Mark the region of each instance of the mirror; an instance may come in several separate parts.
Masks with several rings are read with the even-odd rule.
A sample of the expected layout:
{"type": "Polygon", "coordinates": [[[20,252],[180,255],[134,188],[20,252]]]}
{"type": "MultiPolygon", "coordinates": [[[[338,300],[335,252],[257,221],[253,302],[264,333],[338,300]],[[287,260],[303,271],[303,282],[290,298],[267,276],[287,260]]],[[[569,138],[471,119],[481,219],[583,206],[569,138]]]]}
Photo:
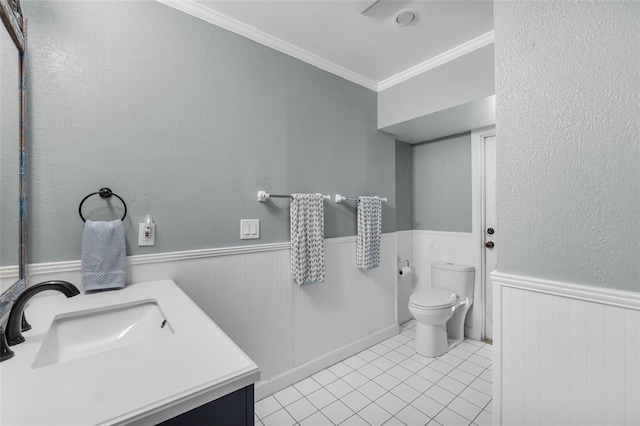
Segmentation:
{"type": "Polygon", "coordinates": [[[26,259],[26,173],[25,114],[25,34],[26,22],[22,16],[19,0],[0,0],[0,15],[6,31],[0,31],[0,218],[0,304],[0,318],[5,317],[15,299],[27,286],[26,259]]]}

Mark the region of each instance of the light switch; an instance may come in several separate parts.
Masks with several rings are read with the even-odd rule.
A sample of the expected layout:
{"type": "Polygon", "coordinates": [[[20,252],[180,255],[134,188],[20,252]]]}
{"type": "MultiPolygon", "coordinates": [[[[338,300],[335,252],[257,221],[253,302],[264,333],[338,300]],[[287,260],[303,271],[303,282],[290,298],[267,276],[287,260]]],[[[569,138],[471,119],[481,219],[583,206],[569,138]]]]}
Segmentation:
{"type": "Polygon", "coordinates": [[[240,239],[258,239],[260,234],[259,219],[242,219],[240,226],[240,239]]]}

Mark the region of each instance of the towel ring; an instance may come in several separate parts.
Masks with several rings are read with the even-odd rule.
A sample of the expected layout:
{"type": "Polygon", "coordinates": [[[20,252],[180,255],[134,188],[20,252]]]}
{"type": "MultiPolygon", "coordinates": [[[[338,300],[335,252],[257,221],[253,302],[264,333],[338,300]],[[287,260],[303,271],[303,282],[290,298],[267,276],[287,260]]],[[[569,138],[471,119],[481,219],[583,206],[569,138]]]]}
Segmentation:
{"type": "Polygon", "coordinates": [[[106,199],[114,196],[119,199],[122,203],[124,207],[124,213],[121,220],[123,221],[126,216],[127,212],[127,206],[123,199],[119,196],[111,191],[111,189],[104,187],[106,188],[102,188],[97,192],[91,193],[83,198],[79,206],[79,214],[84,223],[86,221],[82,214],[82,206],[85,201],[90,197],[97,194],[102,198],[106,199]]]}

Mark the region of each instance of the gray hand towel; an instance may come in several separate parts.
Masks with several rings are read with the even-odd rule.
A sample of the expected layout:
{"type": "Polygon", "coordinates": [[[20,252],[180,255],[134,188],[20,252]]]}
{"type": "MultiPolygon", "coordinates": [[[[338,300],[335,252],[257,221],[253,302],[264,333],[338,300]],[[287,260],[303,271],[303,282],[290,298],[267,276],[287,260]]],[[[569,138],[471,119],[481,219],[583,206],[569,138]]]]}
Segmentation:
{"type": "Polygon", "coordinates": [[[324,200],[321,194],[292,194],[292,200],[290,205],[291,253],[291,275],[298,285],[323,282],[325,274],[324,239],[324,200]]]}
{"type": "Polygon", "coordinates": [[[126,278],[125,267],[126,252],[124,228],[122,221],[118,220],[108,222],[104,221],[93,221],[87,220],[84,228],[82,246],[82,269],[83,273],[82,282],[84,290],[97,290],[124,287],[126,278]]]}
{"type": "Polygon", "coordinates": [[[356,265],[359,269],[366,270],[377,268],[380,264],[380,253],[382,222],[382,202],[380,198],[376,196],[372,197],[361,196],[358,201],[357,208],[357,225],[358,233],[357,238],[356,261],[356,265]]]}

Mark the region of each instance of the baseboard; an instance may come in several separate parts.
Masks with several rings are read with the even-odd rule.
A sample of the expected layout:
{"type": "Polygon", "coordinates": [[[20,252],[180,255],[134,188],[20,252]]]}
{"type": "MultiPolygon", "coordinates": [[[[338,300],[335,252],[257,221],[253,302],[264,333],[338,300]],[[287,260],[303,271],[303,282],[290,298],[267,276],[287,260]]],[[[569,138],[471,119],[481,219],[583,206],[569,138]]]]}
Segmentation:
{"type": "Polygon", "coordinates": [[[395,324],[391,326],[349,344],[287,371],[269,379],[257,382],[255,388],[255,399],[257,401],[296,383],[324,369],[372,346],[398,334],[399,332],[399,325],[395,324]]]}

